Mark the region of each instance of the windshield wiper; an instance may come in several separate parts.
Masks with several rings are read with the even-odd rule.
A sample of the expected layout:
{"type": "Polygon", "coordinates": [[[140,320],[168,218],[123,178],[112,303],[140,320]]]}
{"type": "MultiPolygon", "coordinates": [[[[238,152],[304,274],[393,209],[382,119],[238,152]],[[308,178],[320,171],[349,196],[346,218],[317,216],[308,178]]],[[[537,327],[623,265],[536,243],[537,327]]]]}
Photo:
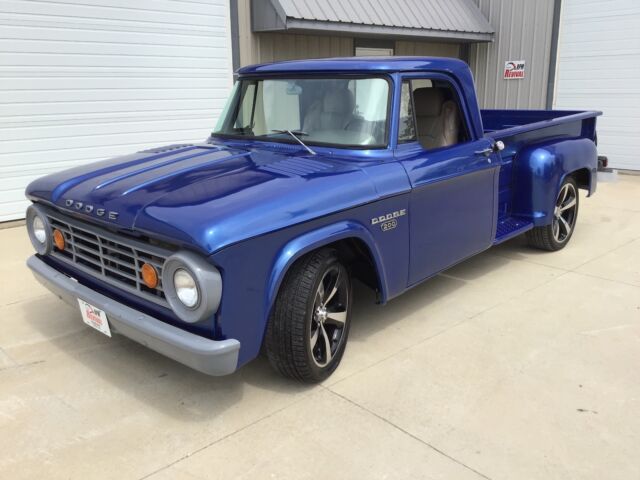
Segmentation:
{"type": "Polygon", "coordinates": [[[309,134],[302,131],[280,130],[275,129],[270,131],[274,132],[272,133],[288,134],[296,140],[301,145],[311,154],[316,156],[316,152],[306,145],[298,136],[306,136],[309,134]]]}
{"type": "Polygon", "coordinates": [[[301,136],[306,136],[310,135],[306,132],[301,130],[286,130],[272,129],[271,132],[276,133],[285,134],[283,133],[293,134],[300,137],[301,136]]]}

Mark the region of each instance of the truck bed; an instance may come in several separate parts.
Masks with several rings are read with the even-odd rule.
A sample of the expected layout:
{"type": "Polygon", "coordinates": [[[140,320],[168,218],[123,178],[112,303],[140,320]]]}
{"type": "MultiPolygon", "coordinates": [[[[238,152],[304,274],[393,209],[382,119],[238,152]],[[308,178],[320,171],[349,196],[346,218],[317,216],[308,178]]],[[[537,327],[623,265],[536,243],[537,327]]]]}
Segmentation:
{"type": "Polygon", "coordinates": [[[596,111],[572,111],[550,110],[481,110],[484,131],[485,135],[497,140],[515,136],[524,133],[535,131],[539,131],[540,135],[535,135],[537,140],[546,134],[569,133],[580,135],[586,134],[582,129],[584,123],[593,123],[594,119],[603,113],[596,111]]]}

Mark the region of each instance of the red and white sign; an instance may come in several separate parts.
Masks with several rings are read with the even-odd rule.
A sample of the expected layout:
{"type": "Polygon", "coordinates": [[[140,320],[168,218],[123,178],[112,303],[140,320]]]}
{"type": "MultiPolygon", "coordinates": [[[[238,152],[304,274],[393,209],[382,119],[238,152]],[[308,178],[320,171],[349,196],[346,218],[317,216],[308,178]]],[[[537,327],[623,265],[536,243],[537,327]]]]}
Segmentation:
{"type": "Polygon", "coordinates": [[[110,337],[112,336],[109,324],[105,312],[78,298],[78,301],[83,320],[86,324],[92,327],[110,337]]]}
{"type": "Polygon", "coordinates": [[[525,78],[525,60],[517,60],[515,61],[506,61],[505,63],[504,74],[503,79],[521,79],[525,78]]]}

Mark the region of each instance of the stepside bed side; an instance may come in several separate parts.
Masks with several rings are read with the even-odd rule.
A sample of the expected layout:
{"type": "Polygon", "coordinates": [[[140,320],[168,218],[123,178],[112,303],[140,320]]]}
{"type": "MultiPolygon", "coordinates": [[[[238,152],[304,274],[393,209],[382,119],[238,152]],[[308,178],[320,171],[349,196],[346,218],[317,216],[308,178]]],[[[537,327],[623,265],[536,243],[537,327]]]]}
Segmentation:
{"type": "Polygon", "coordinates": [[[505,148],[501,153],[502,161],[499,188],[499,222],[510,222],[514,219],[537,226],[549,224],[553,209],[554,195],[567,174],[577,174],[579,186],[592,194],[596,187],[597,155],[595,141],[596,118],[602,112],[546,111],[481,110],[486,136],[504,142],[505,148]]]}

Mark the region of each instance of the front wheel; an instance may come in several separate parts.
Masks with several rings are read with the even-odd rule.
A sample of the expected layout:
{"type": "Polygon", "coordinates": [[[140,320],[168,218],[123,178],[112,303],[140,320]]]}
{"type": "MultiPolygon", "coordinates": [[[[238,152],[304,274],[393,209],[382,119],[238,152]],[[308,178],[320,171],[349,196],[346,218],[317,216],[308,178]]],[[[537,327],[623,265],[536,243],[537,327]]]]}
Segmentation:
{"type": "Polygon", "coordinates": [[[552,224],[534,228],[526,233],[530,245],[534,247],[550,251],[556,251],[564,248],[569,241],[574,231],[577,219],[579,203],[579,197],[577,185],[575,181],[572,177],[567,177],[561,186],[557,197],[554,209],[552,224]]]}
{"type": "Polygon", "coordinates": [[[351,279],[347,268],[342,264],[333,250],[323,249],[307,255],[295,263],[287,274],[280,289],[266,332],[264,345],[267,356],[272,366],[282,375],[302,381],[313,383],[325,380],[337,367],[345,350],[350,323],[351,299],[351,279]]]}

